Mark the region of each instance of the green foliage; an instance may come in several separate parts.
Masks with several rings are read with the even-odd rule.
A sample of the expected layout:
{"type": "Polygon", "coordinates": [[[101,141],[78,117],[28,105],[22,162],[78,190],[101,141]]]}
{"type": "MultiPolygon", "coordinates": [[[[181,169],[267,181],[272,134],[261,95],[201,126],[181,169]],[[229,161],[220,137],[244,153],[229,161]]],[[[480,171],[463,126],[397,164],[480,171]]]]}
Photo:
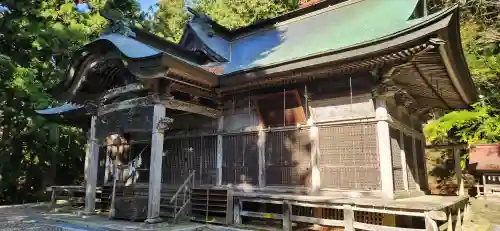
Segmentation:
{"type": "MultiPolygon", "coordinates": [[[[260,20],[275,17],[281,14],[294,9],[298,8],[298,1],[291,0],[287,1],[257,0],[199,0],[195,10],[205,13],[218,23],[230,29],[234,29],[255,23],[260,20]]],[[[186,22],[189,18],[189,14],[184,9],[184,0],[160,0],[158,4],[158,10],[156,11],[154,19],[146,23],[156,34],[166,39],[177,43],[181,38],[184,26],[186,22]]]]}
{"type": "Polygon", "coordinates": [[[297,5],[292,3],[286,4],[286,2],[266,0],[203,0],[199,2],[198,9],[199,11],[204,12],[217,22],[222,25],[230,29],[233,29],[252,24],[260,20],[268,18],[275,17],[296,7],[297,5]]]}
{"type": "Polygon", "coordinates": [[[494,143],[500,141],[500,110],[494,107],[487,105],[475,104],[472,110],[453,111],[436,120],[429,123],[424,129],[427,140],[432,143],[437,143],[449,140],[472,144],[479,143],[494,143]]]}
{"type": "MultiPolygon", "coordinates": [[[[0,86],[2,90],[0,96],[0,204],[39,200],[47,184],[69,184],[83,172],[83,164],[85,138],[80,130],[63,126],[54,125],[35,114],[34,109],[46,107],[55,101],[45,92],[60,80],[73,51],[99,34],[107,21],[95,12],[88,14],[80,14],[76,12],[72,0],[61,1],[57,0],[40,1],[30,0],[12,0],[1,3],[10,10],[0,18],[0,86]],[[48,134],[55,129],[60,130],[59,139],[50,141],[48,134]],[[58,170],[66,173],[57,175],[58,170]]],[[[91,2],[94,6],[103,7],[102,1],[96,0],[91,2]]]]}

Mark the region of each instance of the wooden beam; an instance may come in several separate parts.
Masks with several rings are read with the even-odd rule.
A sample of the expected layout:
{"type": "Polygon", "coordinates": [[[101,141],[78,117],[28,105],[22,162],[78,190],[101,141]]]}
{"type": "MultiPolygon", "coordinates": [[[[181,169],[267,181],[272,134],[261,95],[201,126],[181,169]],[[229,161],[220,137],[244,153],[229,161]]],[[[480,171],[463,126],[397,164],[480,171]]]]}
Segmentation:
{"type": "Polygon", "coordinates": [[[136,98],[127,100],[102,106],[98,111],[98,116],[101,116],[110,113],[122,110],[130,109],[130,108],[147,106],[152,105],[152,99],[154,99],[150,96],[146,96],[144,97],[136,98]]]}
{"type": "Polygon", "coordinates": [[[150,169],[148,199],[148,211],[146,223],[156,223],[161,221],[160,216],[161,187],[163,147],[164,139],[164,131],[158,128],[159,123],[165,118],[166,111],[164,105],[160,104],[155,104],[153,112],[153,122],[152,133],[151,150],[150,169]]]}
{"type": "Polygon", "coordinates": [[[439,99],[444,105],[445,107],[449,109],[453,107],[450,107],[444,98],[442,98],[442,97],[428,80],[425,76],[424,74],[415,62],[412,62],[413,66],[422,80],[423,80],[427,87],[431,89],[431,90],[439,99]]]}
{"type": "Polygon", "coordinates": [[[135,91],[139,91],[145,89],[143,84],[141,83],[132,83],[134,84],[129,84],[122,87],[111,89],[105,92],[103,96],[100,98],[104,101],[113,98],[122,94],[135,91]]]}
{"type": "Polygon", "coordinates": [[[423,148],[432,149],[453,149],[455,148],[466,149],[468,148],[468,144],[445,144],[441,145],[428,145],[423,148]]]}
{"type": "Polygon", "coordinates": [[[222,116],[222,112],[220,110],[188,102],[174,99],[163,99],[165,100],[161,100],[161,102],[166,108],[176,110],[184,111],[196,114],[198,114],[213,118],[218,118],[222,116]]]}
{"type": "Polygon", "coordinates": [[[87,165],[85,170],[86,174],[86,186],[85,205],[84,214],[91,215],[95,213],[96,188],[97,175],[99,159],[99,148],[98,143],[96,137],[96,130],[97,116],[91,116],[91,126],[88,139],[88,144],[86,156],[86,161],[87,165]]]}

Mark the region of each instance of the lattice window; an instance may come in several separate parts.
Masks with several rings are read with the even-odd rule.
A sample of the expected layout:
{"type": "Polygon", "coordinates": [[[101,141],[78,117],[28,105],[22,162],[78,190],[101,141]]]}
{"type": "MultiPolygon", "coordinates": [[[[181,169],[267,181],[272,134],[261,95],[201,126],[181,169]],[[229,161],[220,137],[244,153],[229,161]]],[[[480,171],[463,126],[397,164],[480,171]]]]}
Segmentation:
{"type": "Polygon", "coordinates": [[[418,169],[418,166],[416,166],[413,155],[413,142],[412,137],[405,134],[404,137],[405,151],[407,167],[407,173],[409,189],[412,190],[416,189],[416,177],[418,169]]]}
{"type": "Polygon", "coordinates": [[[163,158],[163,166],[162,170],[163,174],[162,179],[163,183],[174,184],[181,184],[189,176],[191,169],[196,171],[195,179],[197,184],[215,184],[216,178],[216,136],[208,136],[206,137],[197,137],[174,139],[167,139],[164,146],[165,154],[163,158]]]}
{"type": "Polygon", "coordinates": [[[269,185],[288,185],[292,186],[299,185],[308,185],[310,181],[310,162],[311,158],[310,153],[310,145],[309,130],[295,130],[293,131],[281,131],[268,133],[266,139],[266,151],[265,155],[266,161],[266,183],[269,185]]]}
{"type": "Polygon", "coordinates": [[[223,136],[223,161],[222,176],[223,184],[247,184],[258,185],[258,148],[257,144],[258,138],[258,134],[252,133],[254,134],[233,135],[223,136]]]}
{"type": "Polygon", "coordinates": [[[404,184],[403,177],[404,179],[401,160],[401,145],[402,147],[400,140],[400,131],[394,128],[390,128],[390,135],[391,151],[392,157],[393,173],[394,189],[397,190],[404,190],[404,184]]]}
{"type": "Polygon", "coordinates": [[[323,187],[346,189],[352,189],[371,190],[380,189],[380,177],[377,151],[376,147],[375,124],[351,124],[347,125],[327,126],[319,128],[319,134],[320,158],[319,163],[322,182],[323,187]]]}

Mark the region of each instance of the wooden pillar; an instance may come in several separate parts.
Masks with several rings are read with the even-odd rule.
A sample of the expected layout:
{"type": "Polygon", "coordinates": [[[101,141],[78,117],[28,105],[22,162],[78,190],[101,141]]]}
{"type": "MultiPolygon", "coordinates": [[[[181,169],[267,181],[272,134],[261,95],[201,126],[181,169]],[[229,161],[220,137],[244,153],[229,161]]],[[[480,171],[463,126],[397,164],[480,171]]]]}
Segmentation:
{"type": "MultiPolygon", "coordinates": [[[[420,175],[419,171],[423,171],[424,167],[423,169],[424,166],[418,166],[418,158],[419,154],[421,156],[424,154],[422,153],[417,153],[417,145],[421,145],[419,144],[417,144],[416,141],[415,137],[412,137],[412,151],[413,155],[412,155],[414,166],[414,176],[416,184],[416,189],[419,191],[421,191],[420,181],[424,179],[420,179],[420,175]]],[[[425,165],[426,163],[426,161],[421,162],[425,165]]]]}
{"type": "Polygon", "coordinates": [[[379,167],[380,171],[381,185],[383,196],[389,199],[393,199],[394,197],[393,170],[392,162],[391,149],[389,129],[388,119],[389,119],[386,102],[384,97],[379,97],[375,99],[377,124],[376,129],[377,151],[379,158],[379,167]]]}
{"type": "Polygon", "coordinates": [[[162,220],[159,217],[160,210],[161,188],[162,166],[163,147],[164,139],[164,131],[158,127],[159,123],[165,116],[165,106],[161,104],[154,104],[152,136],[151,150],[150,167],[149,186],[148,197],[149,195],[148,206],[148,211],[146,223],[156,223],[162,220]]]}
{"type": "Polygon", "coordinates": [[[400,131],[400,139],[399,141],[401,149],[401,156],[400,156],[402,167],[403,181],[404,189],[407,191],[409,191],[408,172],[409,171],[408,167],[408,163],[406,157],[405,145],[404,138],[404,132],[402,131],[400,131]]]}
{"type": "Polygon", "coordinates": [[[241,202],[239,198],[234,198],[233,203],[233,221],[234,225],[241,225],[242,223],[241,212],[242,206],[241,202]]]}
{"type": "Polygon", "coordinates": [[[292,225],[291,218],[292,208],[289,202],[285,200],[282,205],[283,211],[282,226],[283,224],[282,230],[285,231],[292,231],[292,225]]]}
{"type": "Polygon", "coordinates": [[[355,230],[353,225],[354,221],[354,212],[351,205],[345,205],[343,206],[344,224],[344,230],[347,231],[353,231],[355,230]]]}
{"type": "Polygon", "coordinates": [[[86,155],[86,167],[85,171],[86,175],[86,188],[85,203],[84,214],[91,215],[95,213],[96,188],[97,176],[99,157],[99,148],[98,143],[96,137],[96,128],[97,116],[91,116],[91,125],[89,133],[86,155]]]}
{"type": "Polygon", "coordinates": [[[261,188],[265,187],[266,183],[265,160],[265,150],[266,136],[266,132],[260,126],[258,134],[258,144],[257,142],[258,148],[258,165],[259,163],[258,170],[259,170],[258,175],[258,179],[259,187],[261,188]]]}
{"type": "Polygon", "coordinates": [[[223,136],[220,134],[223,132],[224,116],[221,116],[218,120],[218,126],[217,145],[217,150],[216,163],[217,171],[216,178],[217,176],[216,185],[221,187],[222,183],[222,172],[223,152],[223,136]]]}
{"type": "Polygon", "coordinates": [[[315,126],[312,120],[307,121],[311,127],[309,132],[309,136],[311,144],[311,194],[317,194],[320,192],[321,182],[321,178],[318,164],[319,150],[319,131],[317,126],[315,126]]]}
{"type": "Polygon", "coordinates": [[[462,176],[462,172],[460,164],[461,159],[460,154],[460,149],[456,148],[453,149],[454,162],[455,172],[457,183],[458,189],[457,193],[458,195],[462,195],[464,194],[462,176]]]}

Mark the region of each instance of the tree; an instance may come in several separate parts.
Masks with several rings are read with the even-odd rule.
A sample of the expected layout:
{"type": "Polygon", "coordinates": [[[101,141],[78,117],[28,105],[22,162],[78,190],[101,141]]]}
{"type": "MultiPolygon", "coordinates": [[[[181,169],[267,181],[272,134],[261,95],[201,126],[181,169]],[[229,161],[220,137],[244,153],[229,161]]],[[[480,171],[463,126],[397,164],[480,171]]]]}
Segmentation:
{"type": "Polygon", "coordinates": [[[260,0],[200,0],[197,10],[205,13],[218,23],[230,29],[233,29],[249,25],[261,20],[274,17],[294,9],[299,5],[294,1],[284,2],[280,1],[260,0]]]}
{"type": "MultiPolygon", "coordinates": [[[[107,22],[97,11],[104,8],[105,1],[91,0],[90,5],[97,9],[85,14],[78,13],[72,0],[50,0],[46,1],[24,0],[6,0],[0,6],[0,87],[2,91],[0,95],[0,203],[16,203],[39,200],[46,184],[70,184],[83,173],[84,151],[86,140],[82,131],[75,128],[54,124],[35,114],[34,108],[42,108],[56,102],[45,92],[61,80],[73,52],[84,44],[97,37],[107,22]],[[66,174],[55,174],[63,170],[66,174]]],[[[119,5],[125,16],[135,16],[139,6],[135,0],[128,0],[126,4],[119,5]]]]}
{"type": "MultiPolygon", "coordinates": [[[[298,1],[293,0],[285,1],[259,0],[196,0],[195,10],[205,13],[218,23],[230,29],[233,29],[249,25],[263,19],[271,18],[287,12],[298,7],[298,1]]],[[[153,30],[156,34],[173,42],[178,42],[182,34],[185,23],[189,19],[189,15],[185,9],[184,0],[160,0],[154,19],[149,23],[153,25],[153,30]]]]}

